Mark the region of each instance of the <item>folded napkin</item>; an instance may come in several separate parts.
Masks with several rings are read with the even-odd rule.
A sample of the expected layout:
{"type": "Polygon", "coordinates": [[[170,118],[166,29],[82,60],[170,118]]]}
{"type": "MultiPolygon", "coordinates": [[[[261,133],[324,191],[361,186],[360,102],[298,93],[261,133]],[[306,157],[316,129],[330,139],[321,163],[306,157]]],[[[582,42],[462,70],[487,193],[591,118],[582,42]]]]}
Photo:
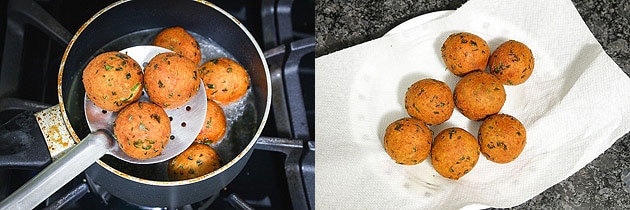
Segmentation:
{"type": "MultiPolygon", "coordinates": [[[[321,57],[316,59],[316,145],[316,209],[455,209],[467,207],[511,207],[522,203],[573,174],[601,154],[630,129],[630,79],[603,50],[584,23],[570,0],[549,1],[545,0],[472,0],[450,14],[411,27],[407,26],[374,40],[321,57]],[[404,108],[404,97],[407,87],[420,79],[432,78],[444,81],[453,89],[460,78],[447,71],[441,59],[440,48],[447,35],[462,31],[471,32],[485,39],[492,50],[505,41],[512,39],[522,42],[529,46],[535,57],[534,71],[529,80],[519,86],[506,86],[507,100],[501,111],[519,119],[527,128],[527,143],[521,155],[513,162],[506,164],[496,164],[481,156],[476,166],[460,180],[450,180],[442,177],[432,168],[430,158],[419,164],[410,166],[396,164],[386,153],[382,143],[386,127],[393,121],[408,116],[404,108]]],[[[451,119],[440,125],[430,127],[435,134],[448,127],[462,127],[476,136],[481,122],[472,122],[455,110],[451,119]]]]}

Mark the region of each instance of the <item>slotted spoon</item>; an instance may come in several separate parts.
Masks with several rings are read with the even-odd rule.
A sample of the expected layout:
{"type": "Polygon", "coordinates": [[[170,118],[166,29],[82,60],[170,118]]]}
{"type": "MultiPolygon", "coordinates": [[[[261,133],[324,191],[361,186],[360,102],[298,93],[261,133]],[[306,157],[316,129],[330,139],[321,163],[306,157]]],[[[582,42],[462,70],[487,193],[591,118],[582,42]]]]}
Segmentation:
{"type": "MultiPolygon", "coordinates": [[[[203,126],[207,105],[205,89],[201,81],[199,91],[184,106],[166,111],[171,120],[171,139],[159,156],[143,160],[132,158],[125,154],[117,145],[112,135],[113,129],[112,125],[118,113],[105,111],[99,108],[85,96],[84,105],[86,119],[92,132],[87,136],[65,155],[48,166],[32,179],[0,203],[0,209],[32,209],[103,156],[109,154],[128,162],[138,164],[150,164],[165,161],[179,154],[189,147],[203,126]]],[[[160,53],[170,51],[161,47],[149,46],[137,46],[120,50],[135,60],[144,68],[144,64],[148,63],[151,58],[160,53]]],[[[144,93],[140,101],[146,101],[151,100],[144,93]]]]}

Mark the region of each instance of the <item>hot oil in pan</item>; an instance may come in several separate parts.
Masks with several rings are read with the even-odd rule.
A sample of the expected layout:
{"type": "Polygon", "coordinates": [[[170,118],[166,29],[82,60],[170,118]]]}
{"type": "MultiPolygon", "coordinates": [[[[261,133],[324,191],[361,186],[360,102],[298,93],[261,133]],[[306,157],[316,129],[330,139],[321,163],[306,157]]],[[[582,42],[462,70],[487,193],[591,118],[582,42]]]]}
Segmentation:
{"type": "MultiPolygon", "coordinates": [[[[227,128],[224,138],[212,146],[220,156],[222,165],[226,164],[235,158],[250,142],[255,134],[258,127],[257,120],[257,115],[255,107],[255,97],[250,87],[245,96],[238,101],[222,107],[226,116],[227,128]]],[[[129,175],[140,178],[159,181],[163,181],[167,180],[166,173],[167,162],[147,165],[141,165],[131,164],[120,160],[110,155],[105,155],[101,160],[116,169],[129,175]]],[[[129,34],[113,41],[105,45],[99,52],[116,51],[130,47],[140,45],[150,45],[155,37],[162,29],[149,29],[129,34]]],[[[215,58],[226,57],[238,61],[235,57],[230,54],[228,50],[223,48],[217,43],[211,39],[189,31],[189,33],[198,41],[202,55],[202,60],[200,65],[215,58]]]]}

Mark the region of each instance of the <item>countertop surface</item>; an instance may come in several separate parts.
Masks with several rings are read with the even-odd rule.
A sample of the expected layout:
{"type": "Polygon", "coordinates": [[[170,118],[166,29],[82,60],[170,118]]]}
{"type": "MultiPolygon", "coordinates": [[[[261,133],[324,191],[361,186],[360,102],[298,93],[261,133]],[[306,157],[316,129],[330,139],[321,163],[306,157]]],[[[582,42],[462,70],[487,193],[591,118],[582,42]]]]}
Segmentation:
{"type": "MultiPolygon", "coordinates": [[[[414,17],[435,11],[456,9],[466,2],[462,0],[394,0],[374,1],[352,0],[318,0],[315,7],[316,19],[316,57],[324,55],[368,41],[382,36],[388,31],[399,24],[414,17]]],[[[571,176],[528,201],[513,208],[518,209],[540,208],[545,209],[570,209],[574,208],[599,209],[630,209],[630,132],[619,139],[601,155],[586,166],[571,176]]],[[[630,1],[622,0],[572,0],[575,6],[586,24],[602,46],[605,51],[628,76],[630,73],[630,1]]]]}

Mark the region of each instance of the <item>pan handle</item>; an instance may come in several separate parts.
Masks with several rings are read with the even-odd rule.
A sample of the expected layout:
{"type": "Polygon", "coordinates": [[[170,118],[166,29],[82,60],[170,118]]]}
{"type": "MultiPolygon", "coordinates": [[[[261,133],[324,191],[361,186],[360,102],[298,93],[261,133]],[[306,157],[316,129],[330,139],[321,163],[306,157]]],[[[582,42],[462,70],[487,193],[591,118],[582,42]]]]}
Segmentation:
{"type": "MultiPolygon", "coordinates": [[[[33,116],[34,112],[32,111],[24,111],[7,122],[0,126],[0,142],[3,142],[0,146],[0,170],[5,169],[15,169],[38,170],[42,169],[51,162],[51,157],[45,140],[36,120],[33,116]]],[[[2,107],[2,101],[0,98],[0,107],[2,107]]],[[[0,111],[0,115],[4,114],[4,112],[0,111]]]]}
{"type": "Polygon", "coordinates": [[[44,200],[71,180],[99,159],[115,146],[115,141],[111,135],[106,131],[99,130],[90,134],[64,156],[51,164],[20,188],[0,203],[0,209],[33,209],[44,200]]]}

